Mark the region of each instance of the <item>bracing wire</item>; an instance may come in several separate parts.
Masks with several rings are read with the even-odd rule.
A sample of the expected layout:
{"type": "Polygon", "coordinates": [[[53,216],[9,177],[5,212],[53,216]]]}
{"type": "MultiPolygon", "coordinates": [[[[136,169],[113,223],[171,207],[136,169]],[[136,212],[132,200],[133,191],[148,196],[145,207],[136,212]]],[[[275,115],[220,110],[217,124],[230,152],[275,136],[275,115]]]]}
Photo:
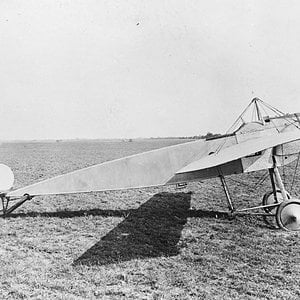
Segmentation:
{"type": "MultiPolygon", "coordinates": [[[[284,116],[285,114],[281,111],[267,103],[262,101],[262,100],[259,99],[260,102],[267,107],[277,115],[280,116],[284,116]]],[[[295,124],[296,123],[291,121],[287,118],[284,118],[286,121],[292,125],[293,125],[298,128],[300,129],[300,127],[299,126],[295,124]]]]}
{"type": "Polygon", "coordinates": [[[269,174],[268,172],[265,172],[257,181],[254,185],[249,184],[239,180],[228,177],[228,180],[239,184],[244,186],[248,188],[253,192],[253,191],[257,190],[258,187],[262,185],[267,178],[268,178],[269,174]]]}
{"type": "Polygon", "coordinates": [[[255,121],[256,109],[254,105],[252,111],[251,120],[252,122],[255,121]]]}
{"type": "MultiPolygon", "coordinates": [[[[278,133],[279,131],[279,129],[277,127],[275,122],[271,119],[270,120],[277,131],[278,133]]],[[[262,108],[265,114],[268,115],[268,114],[264,108],[264,106],[262,106],[262,108]]]]}
{"type": "Polygon", "coordinates": [[[283,179],[284,186],[286,183],[286,179],[285,166],[285,162],[283,158],[284,151],[283,147],[284,147],[283,143],[281,146],[282,154],[282,165],[283,179]]]}
{"type": "Polygon", "coordinates": [[[279,116],[281,116],[285,114],[285,113],[281,111],[269,104],[265,102],[260,99],[256,99],[259,101],[260,101],[261,104],[267,107],[272,111],[279,116]]]}
{"type": "Polygon", "coordinates": [[[297,160],[296,165],[294,171],[292,183],[290,188],[290,192],[292,192],[294,186],[296,175],[297,170],[298,168],[300,157],[300,153],[299,151],[297,160]]]}
{"type": "MultiPolygon", "coordinates": [[[[242,112],[234,122],[231,126],[226,132],[225,135],[226,135],[232,132],[237,126],[239,122],[242,122],[243,125],[245,123],[243,119],[243,117],[248,110],[250,108],[254,101],[254,99],[253,99],[242,112]]],[[[227,140],[227,137],[225,137],[224,141],[220,143],[220,144],[217,148],[215,152],[216,153],[218,153],[222,148],[225,144],[227,140]]]]}
{"type": "Polygon", "coordinates": [[[255,185],[254,188],[255,190],[258,186],[263,185],[261,184],[265,182],[264,181],[269,177],[269,173],[268,171],[264,173],[255,185]]]}
{"type": "MultiPolygon", "coordinates": [[[[253,108],[251,114],[251,120],[255,122],[255,117],[260,121],[264,122],[261,112],[262,110],[267,116],[268,114],[266,109],[267,109],[271,111],[277,116],[283,117],[287,122],[296,127],[300,129],[300,128],[296,123],[289,120],[288,118],[284,117],[285,113],[258,98],[254,98],[247,106],[238,117],[230,128],[226,131],[225,135],[228,135],[230,133],[234,132],[237,128],[238,123],[245,124],[243,117],[253,104],[253,108]]],[[[220,143],[215,152],[216,153],[217,153],[223,148],[227,141],[228,137],[229,136],[226,136],[224,140],[220,143]]],[[[277,132],[281,132],[280,131],[276,125],[276,123],[270,117],[270,121],[273,125],[277,132]]]]}

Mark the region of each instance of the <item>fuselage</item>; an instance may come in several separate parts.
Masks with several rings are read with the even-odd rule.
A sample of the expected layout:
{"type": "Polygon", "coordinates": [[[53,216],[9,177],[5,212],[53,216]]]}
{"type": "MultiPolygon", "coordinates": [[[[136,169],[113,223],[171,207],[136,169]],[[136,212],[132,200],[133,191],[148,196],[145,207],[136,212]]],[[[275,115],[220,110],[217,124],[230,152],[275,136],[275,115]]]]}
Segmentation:
{"type": "MultiPolygon", "coordinates": [[[[207,156],[216,154],[229,147],[247,142],[251,140],[260,142],[265,138],[270,140],[283,133],[291,132],[300,130],[300,113],[296,113],[273,117],[264,117],[262,121],[251,122],[242,124],[238,129],[231,133],[210,138],[204,141],[199,153],[198,160],[207,156]]],[[[196,180],[209,178],[218,176],[219,174],[226,175],[257,171],[259,170],[272,168],[275,158],[278,167],[292,162],[297,158],[300,151],[300,141],[298,140],[274,147],[251,153],[243,157],[215,167],[203,169],[184,174],[179,174],[172,181],[196,180]]]]}

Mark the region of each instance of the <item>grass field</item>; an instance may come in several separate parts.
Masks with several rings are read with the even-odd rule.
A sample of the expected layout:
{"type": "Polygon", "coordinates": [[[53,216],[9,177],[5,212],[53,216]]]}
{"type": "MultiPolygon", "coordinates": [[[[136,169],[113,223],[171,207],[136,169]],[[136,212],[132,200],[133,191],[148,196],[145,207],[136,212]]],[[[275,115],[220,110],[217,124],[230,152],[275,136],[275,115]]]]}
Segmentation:
{"type": "MultiPolygon", "coordinates": [[[[171,187],[63,196],[53,196],[35,198],[21,207],[10,217],[0,220],[1,245],[0,250],[0,299],[286,299],[300,299],[300,234],[269,228],[260,218],[248,217],[236,217],[233,221],[216,211],[226,209],[225,198],[218,180],[190,183],[183,191],[171,187]]],[[[112,159],[181,142],[185,140],[154,140],[117,141],[105,142],[97,141],[46,143],[5,143],[0,146],[0,160],[13,169],[16,179],[16,188],[56,175],[112,159]]],[[[271,188],[268,180],[258,187],[252,188],[263,173],[229,177],[228,183],[237,206],[259,204],[264,193],[271,188]],[[232,180],[237,179],[250,184],[250,188],[232,180]]],[[[299,176],[292,195],[299,195],[299,176]]],[[[285,169],[286,173],[292,173],[292,169],[285,169]]]]}

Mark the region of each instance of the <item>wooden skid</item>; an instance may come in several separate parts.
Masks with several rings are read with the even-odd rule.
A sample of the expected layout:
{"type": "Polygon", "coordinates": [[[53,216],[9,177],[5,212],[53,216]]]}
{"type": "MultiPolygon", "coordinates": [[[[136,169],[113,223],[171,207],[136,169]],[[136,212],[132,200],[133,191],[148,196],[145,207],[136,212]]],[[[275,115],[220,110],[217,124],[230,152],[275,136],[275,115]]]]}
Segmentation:
{"type": "Polygon", "coordinates": [[[86,192],[112,190],[144,187],[162,185],[166,184],[171,177],[175,174],[175,172],[193,161],[197,156],[201,148],[205,147],[205,142],[200,140],[163,148],[131,156],[107,162],[48,179],[14,191],[9,192],[6,196],[13,197],[19,197],[28,194],[31,196],[57,194],[64,194],[86,192]]]}

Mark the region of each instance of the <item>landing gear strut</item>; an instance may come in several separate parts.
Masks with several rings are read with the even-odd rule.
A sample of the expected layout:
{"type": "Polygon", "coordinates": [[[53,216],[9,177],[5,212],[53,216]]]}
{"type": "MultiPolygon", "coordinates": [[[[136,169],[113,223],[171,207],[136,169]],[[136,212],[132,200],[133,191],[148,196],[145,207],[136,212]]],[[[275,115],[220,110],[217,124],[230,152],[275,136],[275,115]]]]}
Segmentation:
{"type": "Polygon", "coordinates": [[[219,176],[227,201],[229,211],[228,215],[232,217],[236,215],[256,215],[263,216],[264,221],[269,225],[286,230],[290,230],[295,231],[300,230],[300,200],[291,198],[290,194],[286,191],[276,164],[275,156],[274,158],[273,156],[274,162],[273,168],[269,169],[269,171],[272,187],[272,191],[265,194],[262,201],[262,205],[243,209],[236,209],[233,204],[225,178],[220,171],[219,176]],[[258,210],[263,210],[263,212],[254,212],[258,210]]]}

